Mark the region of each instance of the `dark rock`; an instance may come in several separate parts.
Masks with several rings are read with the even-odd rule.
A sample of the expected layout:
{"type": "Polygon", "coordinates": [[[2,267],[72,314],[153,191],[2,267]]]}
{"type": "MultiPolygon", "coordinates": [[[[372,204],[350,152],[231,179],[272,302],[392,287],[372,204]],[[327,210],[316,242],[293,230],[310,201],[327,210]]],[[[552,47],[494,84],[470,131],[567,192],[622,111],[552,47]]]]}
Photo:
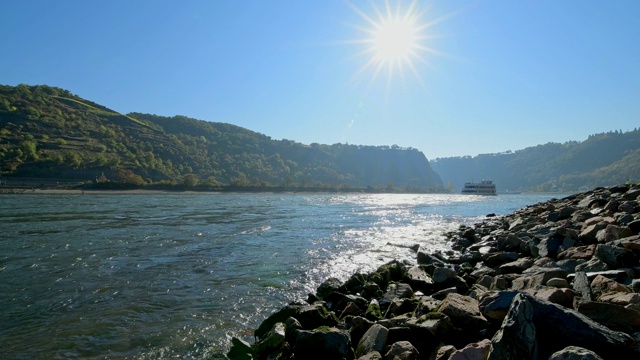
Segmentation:
{"type": "Polygon", "coordinates": [[[315,304],[300,308],[298,312],[292,316],[300,322],[304,329],[311,330],[321,326],[326,326],[331,327],[336,325],[339,322],[334,313],[329,311],[323,304],[315,304]]]}
{"type": "Polygon", "coordinates": [[[371,321],[363,317],[345,317],[345,323],[349,331],[352,344],[357,344],[366,332],[374,323],[371,321]]]}
{"type": "Polygon", "coordinates": [[[640,234],[640,219],[632,221],[627,225],[634,235],[636,235],[640,234]]]}
{"type": "Polygon", "coordinates": [[[556,238],[552,237],[553,238],[548,238],[541,241],[536,248],[537,250],[537,254],[533,250],[532,252],[534,256],[555,258],[557,257],[558,251],[563,242],[563,239],[556,238]]]}
{"type": "Polygon", "coordinates": [[[243,340],[233,337],[231,341],[231,347],[228,353],[227,352],[227,357],[231,360],[254,360],[254,355],[253,350],[250,344],[243,340]]]}
{"type": "Polygon", "coordinates": [[[260,325],[254,332],[254,336],[260,339],[269,331],[272,329],[275,324],[281,322],[285,322],[288,318],[297,314],[301,306],[297,305],[287,305],[271,315],[267,319],[263,321],[260,325]]]}
{"type": "Polygon", "coordinates": [[[599,244],[596,248],[595,256],[604,262],[608,265],[613,268],[617,268],[630,267],[638,265],[638,260],[632,251],[623,247],[620,247],[607,244],[599,244]]]}
{"type": "Polygon", "coordinates": [[[432,278],[435,284],[445,283],[452,280],[453,279],[457,276],[457,273],[452,269],[445,267],[438,267],[434,269],[434,270],[432,278]]]}
{"type": "MultiPolygon", "coordinates": [[[[387,343],[392,344],[399,341],[410,341],[412,337],[412,332],[410,327],[404,326],[399,326],[395,327],[388,327],[389,333],[387,339],[387,343]]],[[[406,317],[405,320],[409,320],[406,317]]]]}
{"type": "Polygon", "coordinates": [[[321,299],[323,299],[330,294],[335,291],[339,291],[341,289],[342,285],[342,284],[339,279],[335,278],[331,277],[333,278],[329,278],[322,283],[318,288],[316,292],[317,297],[321,299]]]}
{"type": "Polygon", "coordinates": [[[488,255],[484,260],[485,265],[493,268],[506,263],[516,261],[519,257],[518,253],[513,252],[499,252],[488,255]]]}
{"type": "Polygon", "coordinates": [[[258,354],[267,354],[278,351],[285,342],[285,324],[281,322],[277,322],[271,330],[267,332],[261,340],[253,346],[253,350],[258,354]]]}
{"type": "Polygon", "coordinates": [[[481,297],[479,304],[479,308],[484,317],[490,320],[502,322],[508,311],[514,298],[519,292],[517,291],[491,291],[481,297]]]}
{"type": "Polygon", "coordinates": [[[538,336],[538,343],[540,347],[540,357],[544,358],[554,352],[571,345],[584,347],[604,356],[604,354],[613,359],[627,356],[634,357],[640,355],[634,350],[635,342],[631,337],[624,333],[611,330],[577,312],[549,302],[527,295],[523,295],[528,297],[529,302],[533,304],[533,319],[538,336]]]}
{"type": "Polygon", "coordinates": [[[423,265],[433,264],[444,265],[444,262],[441,260],[424,251],[420,250],[419,250],[417,254],[417,263],[423,265]]]}
{"type": "Polygon", "coordinates": [[[353,355],[349,336],[343,332],[335,328],[328,328],[324,329],[318,329],[313,331],[301,330],[298,335],[294,352],[296,359],[353,359],[353,355]]]}
{"type": "Polygon", "coordinates": [[[290,342],[294,342],[297,337],[297,331],[303,329],[303,328],[299,321],[293,317],[289,317],[285,322],[285,339],[290,342]]]}
{"type": "Polygon", "coordinates": [[[388,329],[378,324],[373,324],[362,337],[357,346],[356,354],[356,358],[369,353],[373,351],[382,352],[386,344],[388,333],[388,329]]]}
{"type": "Polygon", "coordinates": [[[567,272],[568,273],[574,273],[577,265],[578,265],[584,262],[586,260],[568,259],[562,259],[564,260],[560,260],[555,263],[555,267],[559,268],[567,272]]]}
{"type": "Polygon", "coordinates": [[[499,270],[501,274],[519,274],[529,268],[533,265],[533,259],[525,257],[499,266],[499,270]]]}
{"type": "Polygon", "coordinates": [[[533,306],[525,296],[518,294],[514,298],[498,332],[492,337],[492,348],[489,354],[488,360],[517,359],[538,359],[538,347],[536,329],[533,320],[533,306]]]}
{"type": "Polygon", "coordinates": [[[569,346],[552,354],[549,360],[602,360],[602,358],[595,353],[587,349],[579,347],[573,346],[569,346]]]}

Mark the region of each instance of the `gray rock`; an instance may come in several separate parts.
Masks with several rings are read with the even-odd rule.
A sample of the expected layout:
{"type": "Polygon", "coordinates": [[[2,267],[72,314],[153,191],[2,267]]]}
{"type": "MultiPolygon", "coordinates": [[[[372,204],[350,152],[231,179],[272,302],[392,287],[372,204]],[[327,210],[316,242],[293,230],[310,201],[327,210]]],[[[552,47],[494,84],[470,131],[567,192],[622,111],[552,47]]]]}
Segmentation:
{"type": "Polygon", "coordinates": [[[562,288],[568,288],[569,286],[569,284],[567,280],[563,278],[552,278],[547,281],[546,285],[551,287],[562,288]]]}
{"type": "Polygon", "coordinates": [[[358,344],[356,352],[356,357],[360,357],[373,351],[382,352],[383,348],[385,347],[388,334],[388,329],[378,324],[373,324],[362,337],[358,344]]]}
{"type": "Polygon", "coordinates": [[[433,280],[436,284],[445,283],[445,282],[453,280],[457,275],[457,274],[454,270],[447,267],[437,267],[434,269],[433,276],[433,280]]]}
{"type": "Polygon", "coordinates": [[[478,301],[470,297],[454,293],[450,293],[443,301],[439,309],[440,312],[448,316],[456,327],[463,329],[467,329],[471,331],[475,331],[484,329],[488,326],[488,322],[481,313],[479,309],[478,301]]]}
{"type": "Polygon", "coordinates": [[[548,238],[543,240],[538,244],[537,249],[537,256],[542,257],[547,257],[556,258],[559,249],[563,242],[562,239],[551,237],[553,238],[548,238]]]}
{"type": "Polygon", "coordinates": [[[595,353],[587,349],[579,347],[573,346],[569,346],[562,350],[556,352],[552,354],[549,360],[602,360],[602,358],[595,353]]]}
{"type": "Polygon", "coordinates": [[[358,360],[381,360],[383,359],[382,355],[378,352],[377,351],[373,351],[369,353],[358,358],[356,359],[358,360]]]}
{"type": "Polygon", "coordinates": [[[389,350],[385,355],[385,359],[398,360],[420,360],[420,355],[418,351],[410,342],[406,341],[400,341],[392,344],[389,350]]]}
{"type": "Polygon", "coordinates": [[[517,359],[538,359],[538,348],[536,330],[533,320],[533,306],[525,296],[518,294],[514,298],[500,328],[492,339],[492,348],[489,354],[488,360],[517,359]]]}
{"type": "Polygon", "coordinates": [[[412,287],[416,287],[418,289],[431,289],[433,285],[434,281],[421,266],[415,266],[410,268],[407,272],[406,276],[406,280],[412,287]]]}
{"type": "Polygon", "coordinates": [[[577,293],[579,297],[580,295],[581,300],[587,301],[591,301],[593,298],[590,285],[590,282],[585,272],[576,272],[575,277],[573,281],[573,288],[577,293]]]}

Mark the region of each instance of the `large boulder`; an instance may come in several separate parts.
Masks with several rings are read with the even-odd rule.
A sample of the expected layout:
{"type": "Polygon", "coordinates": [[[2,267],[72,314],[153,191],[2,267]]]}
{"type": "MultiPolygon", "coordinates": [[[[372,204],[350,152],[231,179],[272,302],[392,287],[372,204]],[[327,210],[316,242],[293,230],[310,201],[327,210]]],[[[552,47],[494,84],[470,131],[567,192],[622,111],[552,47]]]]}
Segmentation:
{"type": "Polygon", "coordinates": [[[632,334],[636,332],[640,332],[640,313],[636,311],[623,306],[604,302],[591,302],[581,302],[576,305],[576,310],[580,313],[601,324],[613,330],[624,332],[628,334],[632,334]]]}
{"type": "Polygon", "coordinates": [[[278,351],[285,342],[285,324],[280,322],[275,324],[271,330],[265,334],[265,336],[257,343],[253,347],[254,351],[262,357],[278,351]]]}
{"type": "Polygon", "coordinates": [[[299,310],[302,306],[298,305],[287,305],[274,313],[264,320],[260,325],[254,332],[254,336],[259,339],[263,338],[264,335],[271,330],[276,323],[281,322],[285,322],[288,318],[297,314],[299,310]]]}
{"type": "Polygon", "coordinates": [[[378,324],[375,324],[369,328],[362,337],[358,344],[356,352],[356,357],[360,357],[374,351],[381,353],[384,348],[386,344],[387,338],[389,331],[386,327],[378,324]]]}
{"type": "Polygon", "coordinates": [[[299,331],[294,352],[296,358],[305,359],[353,359],[353,355],[349,335],[335,328],[322,328],[310,331],[304,330],[299,331]]]}
{"type": "Polygon", "coordinates": [[[385,359],[398,360],[420,360],[420,354],[416,348],[408,341],[400,341],[392,344],[389,349],[385,354],[385,359]]]}
{"type": "Polygon", "coordinates": [[[524,360],[529,359],[534,360],[538,360],[538,349],[536,329],[533,320],[533,306],[524,295],[519,294],[514,297],[508,312],[500,328],[492,339],[492,348],[489,356],[489,360],[515,359],[520,359],[524,360]]]}
{"type": "Polygon", "coordinates": [[[322,299],[329,295],[335,291],[339,291],[342,287],[342,284],[338,278],[330,277],[321,284],[318,288],[316,294],[318,298],[322,299]]]}
{"type": "Polygon", "coordinates": [[[301,307],[296,314],[291,315],[299,321],[304,329],[311,330],[321,326],[335,326],[338,322],[338,320],[333,312],[329,311],[322,303],[301,307]]]}
{"type": "Polygon", "coordinates": [[[468,345],[462,349],[455,351],[449,358],[449,360],[486,360],[491,348],[491,340],[485,339],[479,342],[472,343],[468,345]]]}
{"type": "Polygon", "coordinates": [[[587,349],[579,347],[573,346],[569,346],[552,354],[549,360],[602,360],[602,358],[595,353],[587,349]]]}
{"type": "Polygon", "coordinates": [[[609,244],[599,244],[596,248],[595,256],[599,259],[606,263],[612,268],[616,268],[631,267],[638,265],[638,260],[633,251],[623,247],[614,246],[609,244]]]}
{"type": "Polygon", "coordinates": [[[480,313],[478,301],[470,297],[451,292],[443,301],[439,309],[440,312],[448,316],[456,327],[467,330],[474,331],[478,331],[484,329],[488,326],[488,320],[480,313]]]}

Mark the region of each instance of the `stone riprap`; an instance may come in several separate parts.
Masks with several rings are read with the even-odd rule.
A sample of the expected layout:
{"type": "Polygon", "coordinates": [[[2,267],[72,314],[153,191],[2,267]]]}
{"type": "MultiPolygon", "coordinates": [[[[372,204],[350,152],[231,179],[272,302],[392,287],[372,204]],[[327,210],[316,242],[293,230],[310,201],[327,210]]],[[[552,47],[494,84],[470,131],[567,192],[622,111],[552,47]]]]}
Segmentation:
{"type": "Polygon", "coordinates": [[[529,206],[506,216],[487,216],[485,221],[474,226],[461,226],[457,231],[446,234],[451,243],[451,251],[427,253],[417,248],[417,265],[393,261],[368,274],[354,274],[345,283],[329,278],[303,303],[287,305],[266,319],[255,332],[255,344],[233,338],[229,359],[435,359],[605,359],[640,358],[640,185],[619,185],[590,191],[529,206]]]}

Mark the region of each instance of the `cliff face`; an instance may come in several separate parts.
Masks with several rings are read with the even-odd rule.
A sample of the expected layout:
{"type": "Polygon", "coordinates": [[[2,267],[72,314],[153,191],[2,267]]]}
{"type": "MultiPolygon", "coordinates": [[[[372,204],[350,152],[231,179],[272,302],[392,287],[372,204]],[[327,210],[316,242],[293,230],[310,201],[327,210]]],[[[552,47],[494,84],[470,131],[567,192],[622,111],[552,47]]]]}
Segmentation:
{"type": "Polygon", "coordinates": [[[195,175],[199,180],[218,184],[271,185],[308,185],[321,184],[363,186],[439,187],[443,184],[438,175],[432,170],[426,157],[419,150],[385,146],[379,147],[337,144],[331,145],[312,144],[306,145],[288,140],[274,140],[265,135],[229,124],[204,121],[181,116],[165,117],[142,113],[120,114],[104,106],[79,97],[66,90],[53,87],[20,85],[15,87],[0,85],[0,165],[3,176],[91,179],[104,173],[109,178],[123,169],[143,178],[148,182],[179,181],[186,175],[195,175]]]}

